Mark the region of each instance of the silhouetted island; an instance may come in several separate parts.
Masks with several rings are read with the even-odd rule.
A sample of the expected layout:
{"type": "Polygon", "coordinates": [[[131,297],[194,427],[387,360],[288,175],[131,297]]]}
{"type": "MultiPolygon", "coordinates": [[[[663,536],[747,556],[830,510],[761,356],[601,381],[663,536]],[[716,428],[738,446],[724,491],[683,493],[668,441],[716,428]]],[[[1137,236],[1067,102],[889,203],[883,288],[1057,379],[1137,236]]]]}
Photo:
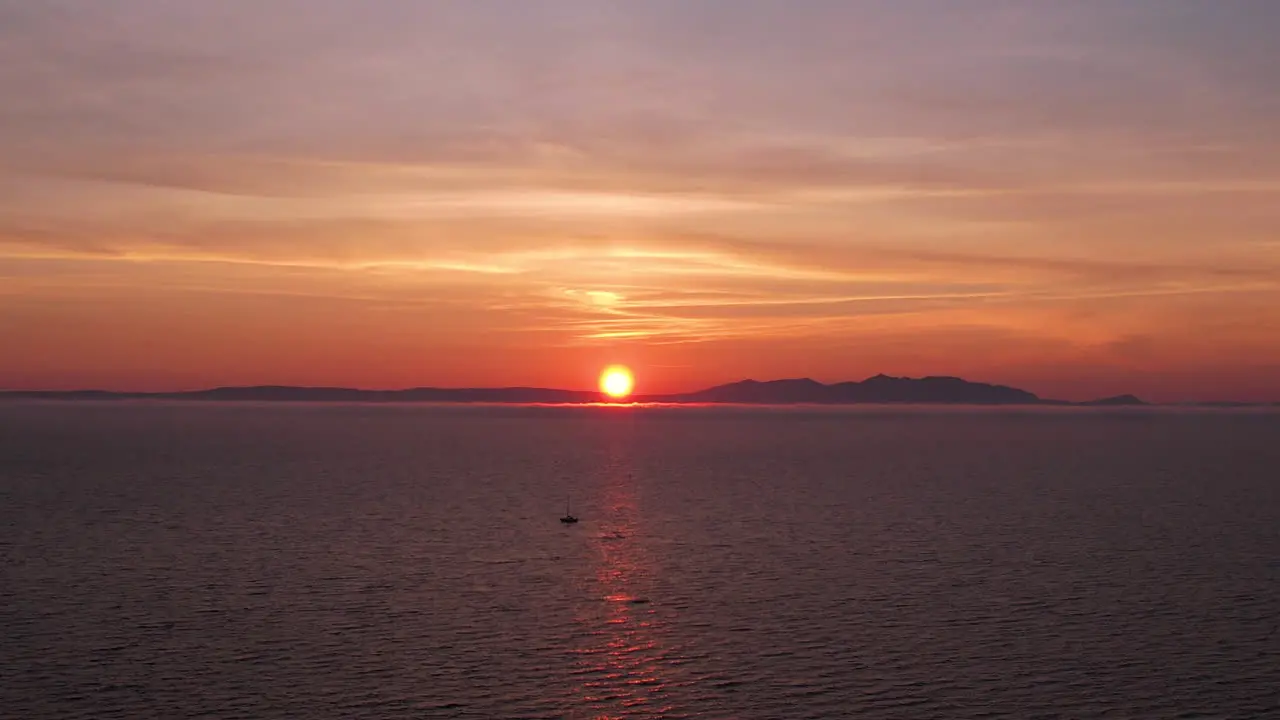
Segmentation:
{"type": "Polygon", "coordinates": [[[1146,405],[1147,403],[1132,394],[1122,395],[1084,402],[1078,404],[1093,406],[1125,406],[1146,405]]]}
{"type": "MultiPolygon", "coordinates": [[[[1030,392],[1008,386],[974,382],[955,377],[935,376],[920,378],[893,377],[882,374],[860,381],[825,384],[808,378],[767,381],[746,380],[688,393],[634,396],[630,401],[644,403],[696,404],[700,403],[789,405],[794,404],[920,404],[1129,406],[1147,404],[1131,394],[1080,403],[1043,399],[1030,392]]],[[[290,402],[401,402],[529,404],[577,404],[607,401],[599,392],[523,387],[491,388],[436,388],[426,387],[396,390],[368,390],[334,387],[253,386],[249,387],[227,387],[185,392],[149,393],[96,391],[0,391],[0,399],[97,400],[164,400],[290,402]]]]}
{"type": "Polygon", "coordinates": [[[750,380],[719,386],[692,393],[669,396],[653,396],[653,400],[659,402],[732,403],[741,404],[851,404],[874,403],[1013,404],[1033,404],[1043,402],[1036,395],[1023,390],[1006,386],[972,382],[953,377],[927,377],[918,379],[888,376],[880,374],[860,382],[853,381],[831,384],[824,384],[808,378],[779,380],[763,382],[750,380]]]}

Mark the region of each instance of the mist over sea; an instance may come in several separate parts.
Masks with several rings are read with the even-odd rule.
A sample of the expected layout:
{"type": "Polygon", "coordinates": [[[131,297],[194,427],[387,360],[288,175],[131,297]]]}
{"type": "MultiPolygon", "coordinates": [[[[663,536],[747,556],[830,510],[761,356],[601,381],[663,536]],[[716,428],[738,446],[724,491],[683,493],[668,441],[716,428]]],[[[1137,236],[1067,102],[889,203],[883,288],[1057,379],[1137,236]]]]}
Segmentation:
{"type": "Polygon", "coordinates": [[[334,404],[16,403],[0,404],[0,716],[7,718],[869,718],[1262,718],[1280,716],[1280,412],[1235,410],[864,407],[825,408],[576,408],[334,404]],[[561,525],[567,500],[581,523],[561,525]]]}

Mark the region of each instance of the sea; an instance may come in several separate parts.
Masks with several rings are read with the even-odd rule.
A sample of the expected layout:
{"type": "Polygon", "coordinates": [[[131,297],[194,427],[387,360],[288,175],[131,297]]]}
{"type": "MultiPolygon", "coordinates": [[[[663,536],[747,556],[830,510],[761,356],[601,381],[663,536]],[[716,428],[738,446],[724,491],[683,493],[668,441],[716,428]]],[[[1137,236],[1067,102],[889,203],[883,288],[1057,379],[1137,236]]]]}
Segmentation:
{"type": "Polygon", "coordinates": [[[877,407],[813,408],[468,406],[252,403],[10,402],[0,405],[0,716],[7,719],[216,718],[702,718],[790,720],[804,718],[1280,718],[1280,412],[1250,410],[877,407]]]}

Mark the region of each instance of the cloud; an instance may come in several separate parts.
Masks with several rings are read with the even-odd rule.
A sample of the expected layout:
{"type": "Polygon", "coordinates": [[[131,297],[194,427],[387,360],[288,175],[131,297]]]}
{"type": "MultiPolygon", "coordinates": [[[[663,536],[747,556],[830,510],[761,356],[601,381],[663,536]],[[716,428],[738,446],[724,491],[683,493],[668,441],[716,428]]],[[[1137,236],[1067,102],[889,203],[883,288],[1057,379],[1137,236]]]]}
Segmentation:
{"type": "MultiPolygon", "coordinates": [[[[838,348],[873,337],[927,356],[944,335],[974,354],[999,337],[1046,361],[1078,357],[1066,348],[1149,360],[1171,345],[1188,349],[1232,306],[1271,325],[1263,298],[1277,298],[1280,152],[1271,130],[1280,122],[1274,3],[1246,0],[1222,6],[1185,0],[1010,4],[999,0],[805,3],[552,0],[525,3],[395,0],[184,3],[0,0],[0,247],[7,299],[21,297],[26,328],[62,303],[143,296],[199,307],[204,322],[223,327],[216,303],[266,312],[277,304],[318,325],[358,316],[393,335],[418,327],[448,328],[452,344],[533,332],[549,347],[701,346],[801,338],[808,348],[838,348]],[[350,313],[307,313],[306,301],[350,313]]],[[[1273,354],[1237,332],[1227,345],[1273,354]]]]}

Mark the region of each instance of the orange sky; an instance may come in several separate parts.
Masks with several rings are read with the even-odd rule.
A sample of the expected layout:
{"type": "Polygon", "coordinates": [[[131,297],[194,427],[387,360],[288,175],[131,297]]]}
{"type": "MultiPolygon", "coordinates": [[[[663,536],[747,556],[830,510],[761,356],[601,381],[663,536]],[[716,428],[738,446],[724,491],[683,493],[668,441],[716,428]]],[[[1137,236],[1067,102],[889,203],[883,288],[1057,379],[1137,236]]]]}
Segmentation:
{"type": "Polygon", "coordinates": [[[953,374],[1074,400],[1131,391],[1153,400],[1223,399],[1280,400],[1280,144],[1280,54],[1268,33],[1280,20],[1277,4],[1138,0],[1129,3],[881,2],[677,2],[339,2],[331,0],[201,3],[100,2],[0,3],[0,273],[0,387],[169,390],[235,384],[315,384],[369,387],[535,385],[590,389],[601,366],[619,361],[635,368],[639,392],[671,392],[740,379],[808,376],[827,381],[894,375],[953,374]]]}

